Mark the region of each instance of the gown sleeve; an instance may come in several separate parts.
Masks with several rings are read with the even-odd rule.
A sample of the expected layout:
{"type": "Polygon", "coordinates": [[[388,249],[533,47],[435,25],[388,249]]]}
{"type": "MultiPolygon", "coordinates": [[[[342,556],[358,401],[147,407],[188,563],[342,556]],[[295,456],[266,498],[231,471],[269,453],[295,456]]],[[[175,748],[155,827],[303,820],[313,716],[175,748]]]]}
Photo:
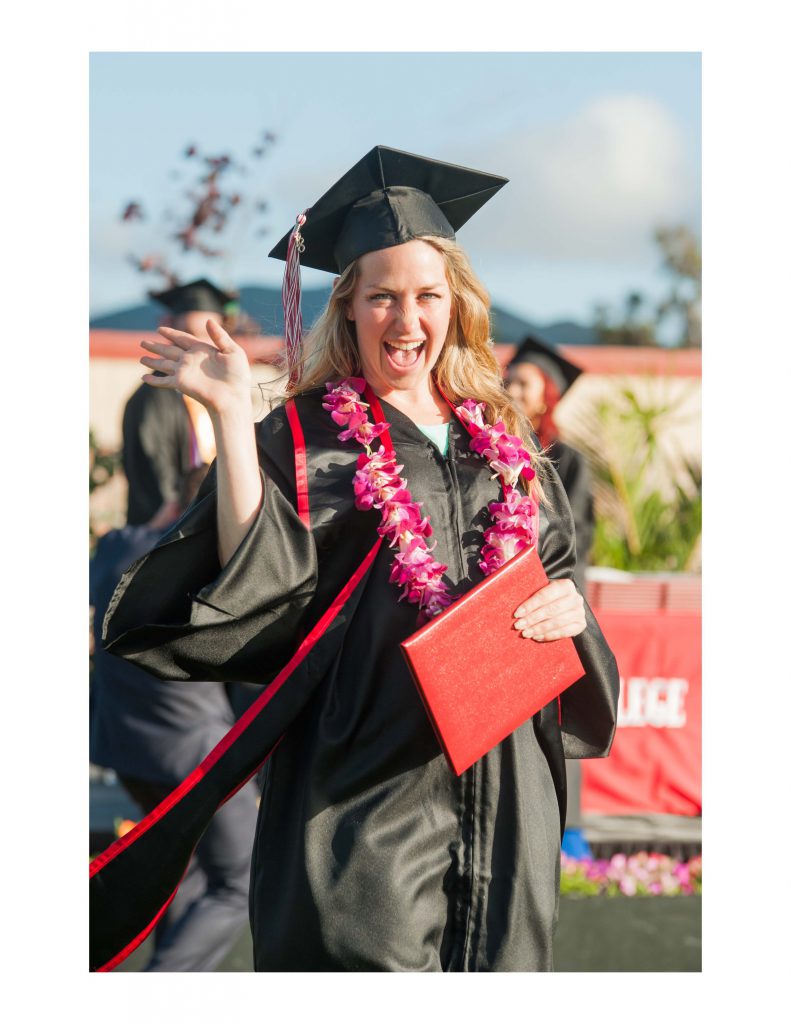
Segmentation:
{"type": "MultiPolygon", "coordinates": [[[[560,695],[560,723],[564,757],[569,758],[605,757],[609,752],[615,732],[620,680],[616,661],[589,606],[585,600],[586,629],[573,639],[586,674],[560,695]]],[[[539,555],[549,579],[567,578],[573,580],[576,561],[574,522],[568,499],[555,470],[550,465],[542,481],[548,500],[544,508],[546,519],[542,518],[539,542],[539,555]]]]}
{"type": "Polygon", "coordinates": [[[103,634],[105,649],[166,680],[250,681],[262,684],[269,682],[295,650],[304,616],[316,588],[318,570],[316,548],[310,530],[303,525],[296,511],[292,441],[282,408],[256,426],[263,498],[259,513],[233,557],[222,570],[218,561],[216,479],[213,465],[194,501],[153,550],[132,564],[119,582],[105,616],[103,634]]]}

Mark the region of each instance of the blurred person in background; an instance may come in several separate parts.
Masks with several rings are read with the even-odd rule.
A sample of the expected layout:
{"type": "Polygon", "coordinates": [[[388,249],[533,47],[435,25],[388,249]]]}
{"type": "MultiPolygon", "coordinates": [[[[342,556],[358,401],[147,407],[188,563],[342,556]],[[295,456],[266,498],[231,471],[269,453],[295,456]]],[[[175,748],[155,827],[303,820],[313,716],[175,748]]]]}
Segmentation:
{"type": "MultiPolygon", "coordinates": [[[[123,440],[122,456],[124,472],[128,482],[127,524],[133,526],[149,523],[166,504],[176,506],[180,482],[191,468],[210,463],[215,458],[216,449],[211,421],[204,407],[187,396],[142,384],[132,395],[125,406],[122,428],[123,440]]],[[[224,323],[224,312],[235,297],[204,278],[149,295],[169,312],[163,323],[207,340],[206,322],[210,315],[224,323]]]]}
{"type": "Polygon", "coordinates": [[[590,473],[585,459],[581,452],[560,439],[554,419],[554,410],[567,391],[583,371],[552,348],[533,335],[528,335],[521,344],[506,370],[506,382],[508,392],[530,421],[542,447],[555,467],[568,497],[573,516],[576,540],[576,564],[573,578],[581,592],[585,596],[585,574],[594,531],[594,512],[590,473]]]}
{"type": "MultiPolygon", "coordinates": [[[[234,724],[235,717],[223,683],[195,681],[187,684],[159,680],[133,664],[107,652],[96,641],[90,732],[90,763],[113,769],[143,815],[149,813],[179,782],[195,768],[234,724]]],[[[257,812],[257,789],[253,783],[244,786],[216,813],[196,849],[177,894],[155,930],[155,951],[144,971],[214,971],[230,951],[247,923],[250,862],[257,812]]],[[[166,502],[147,525],[128,525],[101,537],[90,568],[90,599],[94,609],[94,636],[100,638],[103,618],[120,577],[130,564],[150,550],[193,498],[208,468],[204,466],[188,471],[177,502],[166,502]]]]}
{"type": "MultiPolygon", "coordinates": [[[[191,468],[210,464],[217,454],[211,418],[202,404],[178,392],[155,388],[144,383],[133,394],[126,405],[123,417],[123,465],[128,484],[127,524],[134,525],[149,523],[153,515],[172,515],[176,508],[179,483],[191,468]]],[[[236,293],[222,290],[205,277],[149,295],[169,312],[162,324],[190,333],[203,340],[208,340],[206,323],[210,315],[234,336],[251,331],[253,322],[240,311],[236,293]]],[[[225,686],[235,715],[240,716],[260,695],[261,687],[243,682],[232,682],[225,686]]]]}
{"type": "MultiPolygon", "coordinates": [[[[534,335],[528,335],[521,344],[506,370],[507,391],[529,419],[542,447],[554,465],[568,497],[574,521],[576,544],[575,582],[582,595],[586,594],[585,575],[594,529],[594,511],[589,468],[582,453],[560,439],[553,415],[557,405],[583,371],[534,335]]],[[[567,819],[562,848],[570,856],[578,857],[589,856],[591,852],[582,830],[581,801],[581,766],[578,760],[566,760],[566,771],[568,791],[567,819]]]]}

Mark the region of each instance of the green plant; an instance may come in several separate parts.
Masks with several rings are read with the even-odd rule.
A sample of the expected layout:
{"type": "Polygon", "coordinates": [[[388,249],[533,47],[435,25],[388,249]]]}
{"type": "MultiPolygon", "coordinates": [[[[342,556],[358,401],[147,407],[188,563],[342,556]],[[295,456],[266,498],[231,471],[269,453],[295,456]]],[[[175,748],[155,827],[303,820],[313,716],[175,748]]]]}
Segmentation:
{"type": "Polygon", "coordinates": [[[98,443],[92,429],[89,429],[89,495],[97,489],[107,483],[121,466],[121,451],[114,451],[101,447],[98,443]]]}
{"type": "MultiPolygon", "coordinates": [[[[121,452],[101,447],[98,443],[92,429],[89,432],[89,495],[93,495],[95,491],[106,485],[121,469],[121,452]]],[[[96,524],[93,510],[89,517],[89,554],[93,553],[99,535],[102,531],[96,524]]]]}
{"type": "Polygon", "coordinates": [[[632,387],[624,386],[614,397],[601,400],[590,411],[581,415],[572,440],[584,452],[592,468],[596,516],[591,564],[631,571],[690,571],[698,556],[702,519],[702,478],[700,466],[688,458],[670,450],[661,442],[668,426],[678,424],[682,405],[687,397],[682,393],[670,398],[657,382],[648,398],[640,398],[632,387]]]}
{"type": "Polygon", "coordinates": [[[599,343],[605,345],[652,346],[666,342],[680,347],[701,347],[701,283],[702,261],[700,243],[695,232],[686,225],[662,225],[653,232],[653,239],[661,253],[663,271],[670,289],[658,304],[652,304],[639,291],[631,291],[625,296],[622,308],[614,310],[605,303],[594,306],[594,327],[599,343]]]}

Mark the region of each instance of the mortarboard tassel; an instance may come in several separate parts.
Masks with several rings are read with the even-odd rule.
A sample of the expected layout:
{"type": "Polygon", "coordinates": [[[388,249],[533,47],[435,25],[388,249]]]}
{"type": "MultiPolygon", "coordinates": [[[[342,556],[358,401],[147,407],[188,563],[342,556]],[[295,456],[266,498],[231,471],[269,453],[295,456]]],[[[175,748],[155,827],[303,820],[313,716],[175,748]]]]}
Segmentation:
{"type": "Polygon", "coordinates": [[[297,218],[294,230],[289,238],[282,292],[286,357],[289,374],[288,390],[292,390],[299,382],[302,371],[302,328],[300,267],[299,256],[304,250],[305,246],[300,231],[306,220],[306,214],[302,213],[297,218]]]}

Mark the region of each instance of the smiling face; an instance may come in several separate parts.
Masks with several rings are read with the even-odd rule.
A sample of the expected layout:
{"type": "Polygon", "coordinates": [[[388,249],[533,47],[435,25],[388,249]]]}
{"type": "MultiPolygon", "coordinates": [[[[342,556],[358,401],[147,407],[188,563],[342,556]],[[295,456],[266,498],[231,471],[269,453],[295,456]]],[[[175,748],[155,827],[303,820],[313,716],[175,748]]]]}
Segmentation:
{"type": "Polygon", "coordinates": [[[354,322],[363,375],[377,394],[385,394],[390,391],[428,391],[430,373],[438,359],[448,331],[452,309],[451,291],[447,279],[443,254],[421,239],[406,243],[366,254],[359,259],[359,274],[347,311],[348,318],[354,322]]]}

